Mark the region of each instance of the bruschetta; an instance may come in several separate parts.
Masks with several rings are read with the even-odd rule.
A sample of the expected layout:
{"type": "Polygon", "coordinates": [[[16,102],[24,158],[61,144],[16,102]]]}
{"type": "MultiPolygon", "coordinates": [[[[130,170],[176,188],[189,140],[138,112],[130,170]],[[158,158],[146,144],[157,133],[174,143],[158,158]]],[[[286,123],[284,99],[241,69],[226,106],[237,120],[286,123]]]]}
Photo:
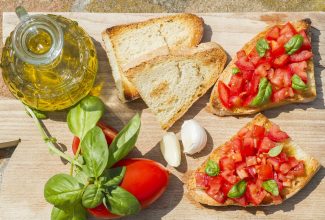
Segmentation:
{"type": "Polygon", "coordinates": [[[271,122],[262,114],[258,114],[253,120],[244,127],[234,136],[224,144],[217,148],[210,154],[208,158],[197,170],[190,173],[187,183],[187,189],[190,196],[196,201],[200,203],[212,206],[225,206],[229,205],[244,206],[262,206],[279,204],[294,195],[305,186],[319,169],[320,165],[318,161],[303,151],[300,147],[293,143],[287,133],[283,131],[275,124],[271,122]]]}
{"type": "Polygon", "coordinates": [[[279,24],[268,28],[257,35],[242,48],[228,65],[220,76],[212,92],[208,106],[208,110],[213,113],[220,116],[231,115],[241,115],[252,114],[267,109],[291,103],[299,103],[310,102],[316,98],[316,89],[314,75],[313,55],[311,48],[310,20],[302,20],[297,22],[288,22],[284,24],[279,24]]]}

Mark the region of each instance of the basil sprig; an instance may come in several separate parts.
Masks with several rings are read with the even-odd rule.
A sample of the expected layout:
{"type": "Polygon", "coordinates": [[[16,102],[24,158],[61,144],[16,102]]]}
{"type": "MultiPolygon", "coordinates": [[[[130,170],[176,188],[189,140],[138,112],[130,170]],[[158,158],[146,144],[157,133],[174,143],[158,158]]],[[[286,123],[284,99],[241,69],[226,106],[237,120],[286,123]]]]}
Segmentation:
{"type": "Polygon", "coordinates": [[[264,181],[262,184],[262,187],[268,192],[275,196],[278,196],[279,195],[279,191],[278,186],[275,180],[266,180],[268,181],[264,181]]]}
{"type": "Polygon", "coordinates": [[[240,72],[239,68],[235,67],[233,68],[232,69],[232,74],[234,75],[240,72]]]}
{"type": "Polygon", "coordinates": [[[275,157],[277,156],[282,152],[283,146],[284,145],[280,144],[276,146],[269,150],[268,155],[271,157],[275,157]]]}
{"type": "MultiPolygon", "coordinates": [[[[140,116],[136,114],[124,128],[119,133],[109,147],[108,146],[103,132],[96,124],[103,113],[103,104],[98,98],[89,96],[69,111],[68,116],[71,132],[81,138],[81,145],[82,155],[77,155],[77,159],[73,159],[61,151],[58,155],[68,159],[69,163],[78,165],[78,167],[72,166],[76,171],[76,175],[58,174],[50,178],[45,185],[44,190],[44,196],[47,201],[54,205],[51,215],[52,220],[70,219],[75,220],[87,220],[87,215],[86,208],[94,208],[103,202],[111,213],[117,214],[122,216],[135,214],[141,209],[141,205],[135,196],[118,186],[123,179],[126,171],[125,167],[110,167],[127,155],[133,148],[138,136],[141,124],[140,116]],[[79,129],[78,125],[82,126],[79,129]]],[[[34,112],[29,109],[26,110],[36,119],[34,112]]]]}
{"type": "Polygon", "coordinates": [[[238,198],[242,196],[245,192],[246,190],[247,182],[245,180],[242,180],[240,181],[233,186],[230,190],[227,195],[230,198],[238,198]]]}
{"type": "Polygon", "coordinates": [[[210,176],[217,176],[219,174],[220,170],[219,165],[215,162],[211,160],[210,159],[207,163],[205,170],[206,174],[210,176]]]}
{"type": "Polygon", "coordinates": [[[297,34],[293,36],[284,46],[287,53],[288,54],[290,55],[294,53],[299,50],[302,45],[304,38],[299,34],[297,34]]]}
{"type": "Polygon", "coordinates": [[[294,74],[291,79],[292,83],[292,88],[296,90],[306,90],[308,87],[307,86],[301,78],[296,74],[294,74]]]}
{"type": "Polygon", "coordinates": [[[266,52],[266,51],[270,49],[270,47],[266,39],[262,38],[263,39],[259,39],[256,44],[256,49],[260,57],[264,57],[266,52]]]}
{"type": "Polygon", "coordinates": [[[250,106],[255,107],[263,104],[269,101],[269,99],[272,93],[272,88],[271,83],[266,79],[268,78],[264,77],[260,80],[259,84],[259,88],[258,93],[251,102],[250,105],[250,106]]]}

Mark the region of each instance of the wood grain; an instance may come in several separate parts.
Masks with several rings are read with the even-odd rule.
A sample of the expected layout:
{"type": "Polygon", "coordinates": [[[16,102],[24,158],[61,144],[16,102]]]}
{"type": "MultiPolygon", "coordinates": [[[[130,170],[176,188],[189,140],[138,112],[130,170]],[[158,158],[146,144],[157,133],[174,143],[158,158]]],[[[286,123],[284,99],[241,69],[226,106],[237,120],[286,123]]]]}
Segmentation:
{"type": "MultiPolygon", "coordinates": [[[[255,219],[325,219],[325,185],[323,179],[325,172],[323,167],[306,187],[298,194],[283,204],[278,206],[258,208],[244,208],[226,207],[216,208],[204,207],[191,201],[187,196],[182,182],[186,179],[185,173],[199,165],[214,148],[224,142],[253,117],[227,117],[223,118],[211,115],[204,110],[210,92],[204,96],[195,103],[186,115],[170,129],[179,134],[180,127],[184,120],[194,118],[202,124],[208,132],[208,146],[204,151],[194,156],[183,156],[181,165],[178,169],[170,168],[171,174],[170,184],[165,194],[154,204],[136,216],[127,219],[255,219]]],[[[305,104],[294,104],[263,112],[273,121],[279,124],[283,130],[287,131],[296,142],[309,153],[316,157],[321,163],[325,163],[325,153],[324,149],[325,133],[324,89],[325,85],[325,13],[279,13],[199,14],[205,19],[205,32],[204,41],[215,41],[222,45],[231,56],[247,41],[266,26],[274,21],[297,20],[308,17],[312,19],[313,48],[316,69],[317,98],[314,102],[305,104]]],[[[44,201],[43,194],[43,186],[47,179],[56,172],[67,172],[68,166],[64,165],[61,160],[49,153],[32,121],[25,113],[22,105],[15,99],[2,99],[0,103],[0,141],[21,140],[4,173],[0,197],[0,219],[6,220],[27,219],[39,220],[49,219],[51,206],[44,201]]],[[[163,132],[145,104],[140,100],[127,104],[123,104],[118,101],[109,65],[101,43],[100,32],[107,27],[118,24],[137,21],[161,15],[162,14],[100,14],[78,13],[59,13],[64,16],[77,20],[82,27],[91,35],[96,43],[100,67],[96,83],[103,82],[104,86],[102,97],[107,107],[105,121],[119,130],[132,116],[136,112],[141,112],[142,126],[137,146],[130,156],[141,156],[156,160],[166,165],[160,153],[158,145],[163,132]]],[[[65,122],[65,112],[51,114],[49,119],[44,122],[48,129],[70,153],[71,136],[65,122]]],[[[17,19],[13,13],[3,13],[3,36],[7,36],[17,23],[17,19]]]]}

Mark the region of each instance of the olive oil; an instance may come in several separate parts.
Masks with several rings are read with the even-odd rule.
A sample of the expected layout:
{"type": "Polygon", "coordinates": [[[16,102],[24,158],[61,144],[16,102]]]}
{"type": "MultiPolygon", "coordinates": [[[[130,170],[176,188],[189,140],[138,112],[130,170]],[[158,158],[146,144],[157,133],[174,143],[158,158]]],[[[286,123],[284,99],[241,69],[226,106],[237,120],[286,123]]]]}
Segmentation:
{"type": "Polygon", "coordinates": [[[42,15],[39,17],[32,15],[30,23],[24,24],[22,32],[16,30],[22,27],[17,27],[6,40],[1,59],[2,72],[4,80],[12,94],[22,101],[26,105],[39,110],[48,111],[60,110],[72,106],[88,94],[92,87],[94,82],[98,67],[97,55],[93,42],[86,32],[75,22],[61,16],[51,15],[42,15]],[[51,29],[50,24],[47,24],[48,20],[57,25],[51,29]],[[56,27],[59,31],[56,34],[56,27]],[[37,20],[37,24],[32,24],[37,20]]]}

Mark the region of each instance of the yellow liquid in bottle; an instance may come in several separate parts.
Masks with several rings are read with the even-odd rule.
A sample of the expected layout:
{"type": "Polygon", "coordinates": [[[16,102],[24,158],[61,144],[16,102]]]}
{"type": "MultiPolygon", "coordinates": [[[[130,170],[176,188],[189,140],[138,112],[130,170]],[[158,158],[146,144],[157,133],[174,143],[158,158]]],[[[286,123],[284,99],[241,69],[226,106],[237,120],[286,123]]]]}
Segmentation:
{"type": "MultiPolygon", "coordinates": [[[[51,63],[43,65],[36,65],[25,62],[15,56],[12,47],[11,37],[7,38],[1,60],[3,72],[3,77],[11,92],[26,105],[39,110],[50,111],[65,109],[75,104],[89,93],[92,88],[96,75],[98,67],[98,62],[95,47],[91,39],[84,30],[79,27],[76,22],[65,18],[61,16],[48,15],[53,19],[60,23],[64,34],[64,43],[61,53],[51,63]]],[[[53,40],[47,31],[40,29],[37,32],[28,37],[26,43],[28,51],[34,54],[46,54],[51,48],[53,40]]]]}

